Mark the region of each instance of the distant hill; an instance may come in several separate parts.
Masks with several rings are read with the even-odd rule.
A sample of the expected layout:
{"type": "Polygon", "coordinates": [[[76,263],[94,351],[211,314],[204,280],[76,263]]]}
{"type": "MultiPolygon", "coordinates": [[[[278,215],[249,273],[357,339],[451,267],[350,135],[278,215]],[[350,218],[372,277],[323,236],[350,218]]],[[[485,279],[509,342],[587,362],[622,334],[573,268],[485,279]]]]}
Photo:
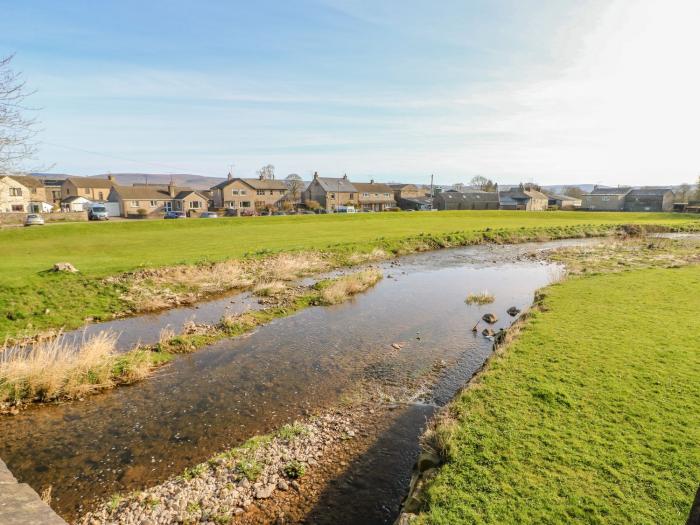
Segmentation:
{"type": "MultiPolygon", "coordinates": [[[[172,180],[176,186],[187,187],[195,189],[208,189],[222,181],[224,178],[212,177],[190,174],[156,174],[134,173],[113,173],[111,174],[119,185],[130,186],[136,183],[142,184],[147,182],[154,185],[163,185],[167,184],[172,180]]],[[[63,179],[75,175],[64,174],[42,173],[32,173],[31,175],[36,177],[52,179],[63,179]]],[[[108,174],[90,175],[92,177],[106,179],[108,174]]]]}

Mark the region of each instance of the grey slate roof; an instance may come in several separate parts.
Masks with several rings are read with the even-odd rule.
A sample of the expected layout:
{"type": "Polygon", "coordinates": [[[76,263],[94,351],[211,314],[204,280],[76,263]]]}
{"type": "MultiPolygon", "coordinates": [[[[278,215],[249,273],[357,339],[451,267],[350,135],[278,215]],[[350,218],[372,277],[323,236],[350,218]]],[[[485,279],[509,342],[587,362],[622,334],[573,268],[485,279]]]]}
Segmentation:
{"type": "Polygon", "coordinates": [[[668,192],[672,191],[671,188],[665,187],[649,187],[643,188],[635,189],[629,192],[629,197],[657,196],[662,197],[668,192]]]}
{"type": "Polygon", "coordinates": [[[212,190],[217,189],[222,189],[236,181],[241,181],[254,189],[279,190],[287,190],[287,186],[285,182],[281,180],[276,180],[253,178],[241,178],[237,177],[232,179],[227,179],[211,188],[212,190]]]}
{"type": "Polygon", "coordinates": [[[356,187],[347,179],[342,177],[340,178],[318,177],[316,179],[319,183],[325,192],[352,192],[354,193],[358,191],[356,187]]]}
{"type": "Polygon", "coordinates": [[[624,195],[631,191],[631,187],[596,187],[588,194],[593,195],[624,195]]]}

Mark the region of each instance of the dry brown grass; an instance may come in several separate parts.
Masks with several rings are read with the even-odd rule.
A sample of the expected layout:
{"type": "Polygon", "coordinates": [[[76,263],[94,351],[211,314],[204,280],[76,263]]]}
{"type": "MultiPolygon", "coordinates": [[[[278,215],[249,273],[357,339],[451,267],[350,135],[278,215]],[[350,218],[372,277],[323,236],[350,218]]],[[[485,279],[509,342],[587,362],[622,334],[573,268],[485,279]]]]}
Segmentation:
{"type": "Polygon", "coordinates": [[[389,257],[389,255],[386,251],[379,248],[374,248],[371,252],[365,253],[354,253],[348,257],[348,262],[354,265],[363,263],[380,261],[385,259],[389,257]]]}
{"type": "Polygon", "coordinates": [[[370,268],[335,279],[329,282],[326,286],[322,286],[320,291],[321,301],[323,304],[330,305],[342,303],[352,296],[362,292],[374,285],[382,278],[382,274],[380,270],[375,268],[370,268]]]}
{"type": "Polygon", "coordinates": [[[266,297],[275,296],[280,294],[286,291],[287,287],[285,283],[281,281],[264,281],[257,283],[253,289],[253,293],[256,295],[266,297]]]}
{"type": "Polygon", "coordinates": [[[94,391],[113,386],[113,368],[116,359],[115,350],[117,335],[109,332],[103,332],[84,341],[77,345],[61,336],[49,341],[42,341],[29,348],[10,348],[0,354],[0,402],[17,402],[21,400],[49,400],[61,398],[76,398],[94,391]]]}
{"type": "Polygon", "coordinates": [[[307,253],[294,253],[280,254],[267,259],[263,262],[259,272],[264,280],[273,280],[290,281],[328,269],[330,264],[319,254],[312,252],[307,253]]]}

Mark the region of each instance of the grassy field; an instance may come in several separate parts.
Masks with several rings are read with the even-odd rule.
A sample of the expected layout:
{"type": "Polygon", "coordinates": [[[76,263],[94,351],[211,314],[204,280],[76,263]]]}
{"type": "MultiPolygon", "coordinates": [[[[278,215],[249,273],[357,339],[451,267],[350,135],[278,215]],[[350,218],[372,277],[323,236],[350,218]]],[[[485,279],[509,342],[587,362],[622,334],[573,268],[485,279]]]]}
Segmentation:
{"type": "Polygon", "coordinates": [[[447,461],[425,495],[428,506],[418,523],[443,524],[472,523],[605,523],[635,524],[684,523],[700,479],[700,426],[698,422],[700,390],[700,265],[674,269],[647,269],[574,278],[548,288],[541,310],[528,320],[514,342],[490,362],[486,371],[452,403],[453,419],[442,424],[438,429],[446,444],[447,461]]]}
{"type": "Polygon", "coordinates": [[[214,220],[142,221],[62,224],[35,228],[0,229],[0,338],[52,327],[77,327],[88,317],[100,319],[125,310],[121,296],[124,290],[115,285],[106,285],[99,278],[136,269],[239,258],[247,255],[300,250],[368,250],[375,246],[391,247],[394,242],[421,235],[450,237],[453,232],[460,233],[456,243],[463,244],[483,239],[485,230],[490,229],[486,239],[501,232],[555,232],[559,236],[574,236],[585,228],[616,224],[663,224],[677,226],[700,223],[697,218],[678,214],[557,212],[537,213],[489,211],[485,212],[395,213],[350,215],[226,218],[214,220]],[[81,271],[75,275],[55,274],[48,271],[55,262],[68,261],[81,271]]]}

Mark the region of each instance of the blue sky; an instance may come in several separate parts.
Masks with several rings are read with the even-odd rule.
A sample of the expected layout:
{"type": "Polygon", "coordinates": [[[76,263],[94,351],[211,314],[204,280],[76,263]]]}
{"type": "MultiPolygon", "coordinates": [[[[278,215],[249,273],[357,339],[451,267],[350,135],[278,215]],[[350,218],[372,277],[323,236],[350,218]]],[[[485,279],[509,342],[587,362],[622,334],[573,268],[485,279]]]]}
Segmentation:
{"type": "Polygon", "coordinates": [[[14,64],[37,92],[32,98],[43,130],[35,166],[49,166],[56,173],[183,172],[223,177],[233,163],[236,174],[250,176],[263,164],[275,164],[278,175],[319,173],[392,181],[426,182],[432,172],[442,184],[467,180],[480,173],[502,182],[579,183],[587,182],[648,184],[693,181],[700,170],[696,125],[700,82],[692,64],[699,41],[691,21],[700,13],[694,0],[621,0],[363,1],[359,0],[273,1],[1,1],[4,16],[0,24],[0,54],[16,53],[14,64]]]}

